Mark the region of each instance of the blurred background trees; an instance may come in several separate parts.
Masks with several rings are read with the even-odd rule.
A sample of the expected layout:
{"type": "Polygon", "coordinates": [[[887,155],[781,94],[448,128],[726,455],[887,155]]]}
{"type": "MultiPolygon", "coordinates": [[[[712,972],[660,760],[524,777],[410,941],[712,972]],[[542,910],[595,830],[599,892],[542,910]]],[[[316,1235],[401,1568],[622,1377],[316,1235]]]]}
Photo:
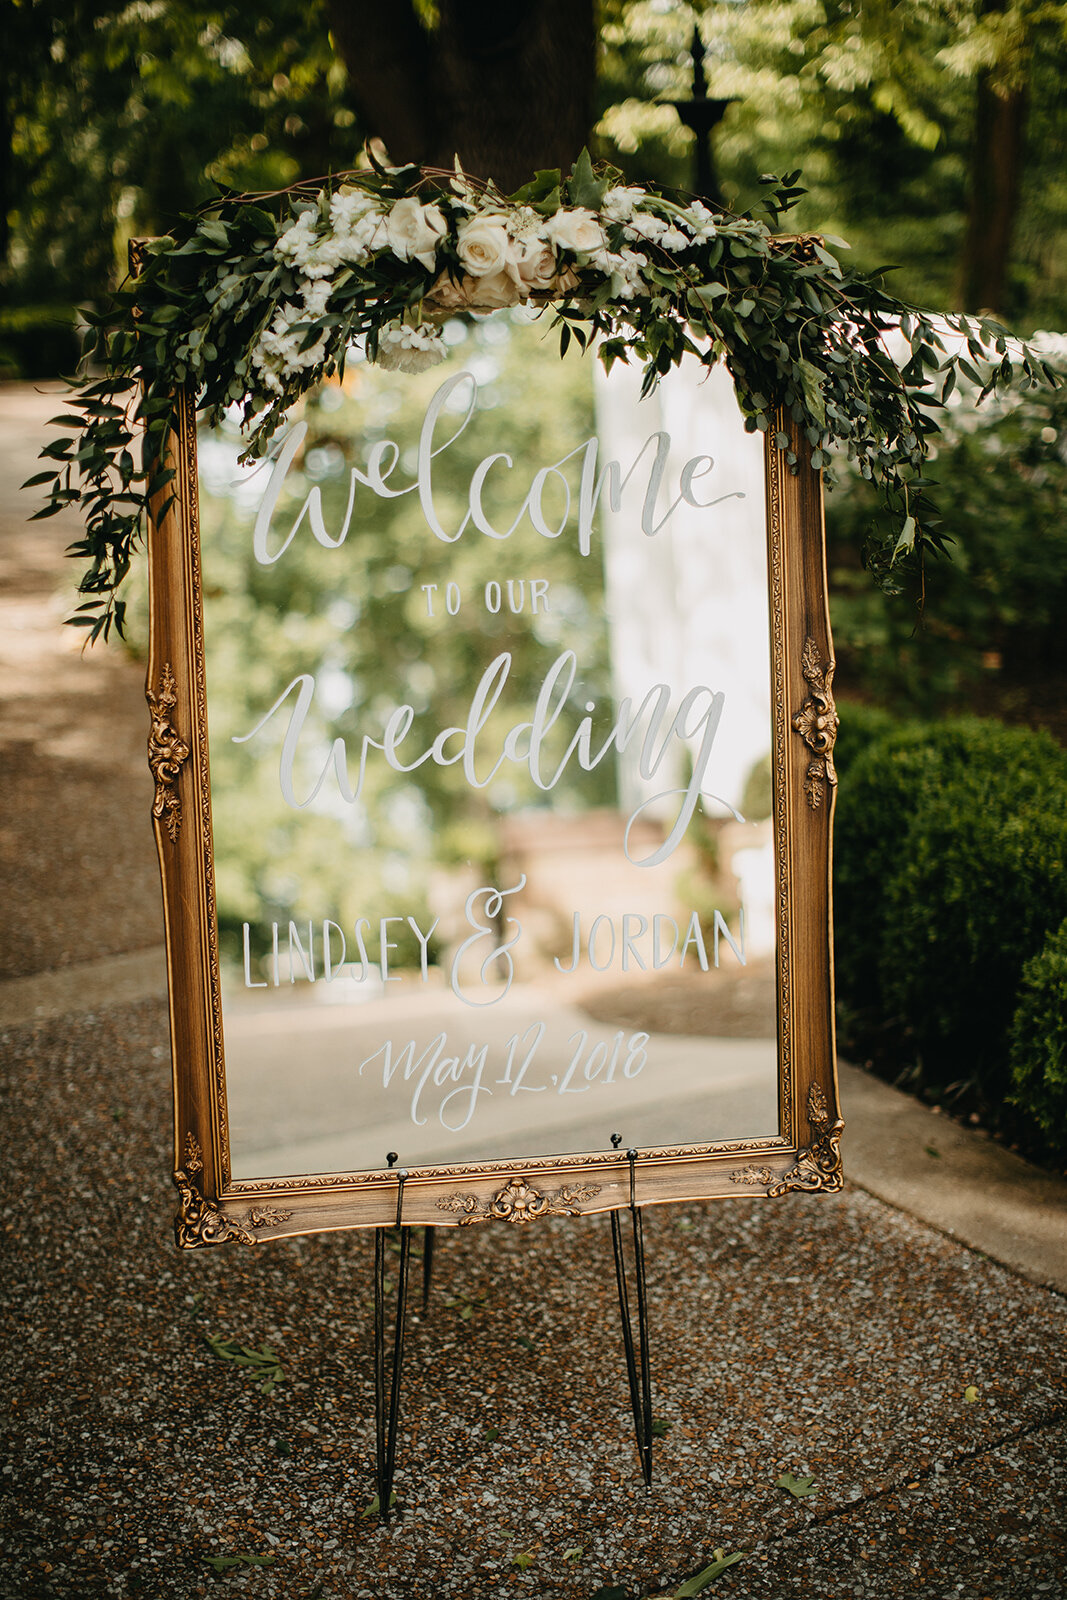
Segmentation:
{"type": "Polygon", "coordinates": [[[930,306],[996,310],[1019,328],[1063,325],[1067,281],[1067,109],[1062,89],[1067,48],[1067,4],[1038,0],[723,0],[699,8],[655,0],[334,0],[265,0],[258,5],[150,0],[8,0],[0,95],[3,146],[0,357],[6,372],[37,375],[70,361],[72,306],[104,293],[124,272],[126,239],[165,229],[172,218],[226,187],[264,190],[353,165],[366,138],[380,138],[393,158],[449,165],[456,150],[469,168],[513,187],[535,168],[569,161],[587,139],[633,178],[694,186],[694,138],[672,103],[692,96],[694,27],[705,41],[708,94],[728,103],[712,139],[724,200],[737,208],[755,203],[760,173],[801,168],[809,191],[794,222],[850,238],[859,265],[897,264],[897,291],[930,306]]]}

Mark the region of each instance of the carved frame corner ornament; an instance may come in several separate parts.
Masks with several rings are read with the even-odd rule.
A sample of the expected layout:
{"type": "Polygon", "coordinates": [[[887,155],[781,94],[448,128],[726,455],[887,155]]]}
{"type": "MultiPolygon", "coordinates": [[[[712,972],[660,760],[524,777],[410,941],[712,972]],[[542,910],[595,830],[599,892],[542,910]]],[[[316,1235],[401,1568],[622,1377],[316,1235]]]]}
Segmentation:
{"type": "Polygon", "coordinates": [[[178,735],[170,718],[177,704],[177,686],[171,666],[168,661],[164,666],[157,693],[145,689],[151,717],[148,745],[148,761],[156,786],[152,809],[152,816],[162,822],[172,843],[176,842],[182,819],[182,808],[177,786],[184,765],[191,753],[189,745],[178,735]]]}
{"type": "Polygon", "coordinates": [[[459,1227],[493,1221],[526,1223],[548,1215],[573,1217],[581,1214],[581,1203],[593,1198],[600,1193],[600,1186],[588,1184],[565,1185],[547,1196],[530,1185],[522,1178],[515,1175],[487,1204],[474,1195],[454,1194],[437,1201],[439,1209],[459,1214],[459,1227]]]}
{"type": "Polygon", "coordinates": [[[202,1152],[196,1139],[190,1132],[186,1137],[184,1165],[173,1173],[173,1180],[179,1192],[179,1207],[175,1219],[175,1235],[178,1248],[185,1249],[234,1241],[250,1245],[258,1244],[256,1236],[221,1212],[216,1204],[204,1197],[196,1181],[197,1174],[203,1170],[202,1152]]]}
{"type": "Polygon", "coordinates": [[[838,782],[832,755],[840,722],[831,689],[836,664],[832,656],[824,666],[815,640],[809,636],[805,642],[801,660],[802,673],[811,690],[810,696],[792,719],[792,726],[814,753],[805,777],[804,789],[811,809],[818,809],[823,799],[824,784],[833,789],[838,782]]]}
{"type": "Polygon", "coordinates": [[[837,1192],[843,1187],[843,1174],[840,1144],[844,1123],[840,1117],[831,1118],[826,1095],[818,1083],[811,1083],[807,1099],[807,1117],[815,1136],[810,1147],[801,1153],[798,1162],[782,1179],[767,1190],[768,1197],[777,1197],[796,1190],[811,1192],[837,1192]]]}

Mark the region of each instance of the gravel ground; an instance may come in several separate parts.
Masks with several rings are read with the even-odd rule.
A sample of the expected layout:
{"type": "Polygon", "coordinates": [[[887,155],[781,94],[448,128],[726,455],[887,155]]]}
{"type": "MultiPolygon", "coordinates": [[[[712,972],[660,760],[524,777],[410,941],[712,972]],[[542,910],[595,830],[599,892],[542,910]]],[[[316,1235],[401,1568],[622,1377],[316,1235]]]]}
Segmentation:
{"type": "Polygon", "coordinates": [[[1061,1302],[855,1189],[833,1198],[661,1208],[647,1213],[656,1414],[670,1429],[656,1444],[656,1486],[644,1491],[633,1449],[606,1218],[442,1234],[429,1316],[410,1319],[394,1525],[359,1516],[373,1495],[373,1405],[370,1238],[356,1233],[179,1255],[169,1241],[169,1078],[164,1007],[147,1003],[12,1031],[0,1041],[9,1163],[3,1191],[5,1384],[13,1401],[1,1595],[46,1600],[135,1595],[192,1598],[226,1591],[297,1600],[532,1596],[587,1600],[602,1586],[622,1588],[630,1599],[671,1589],[722,1549],[748,1552],[706,1591],[742,1600],[924,1594],[1019,1600],[1064,1593],[1067,1526],[1054,1486],[1063,1455],[1067,1307],[1061,1302]],[[253,1375],[212,1354],[207,1334],[277,1350],[285,1376],[268,1396],[253,1375]],[[815,1477],[815,1493],[797,1500],[775,1485],[781,1473],[815,1477]],[[214,1571],[211,1558],[269,1555],[271,1564],[214,1571]]]}

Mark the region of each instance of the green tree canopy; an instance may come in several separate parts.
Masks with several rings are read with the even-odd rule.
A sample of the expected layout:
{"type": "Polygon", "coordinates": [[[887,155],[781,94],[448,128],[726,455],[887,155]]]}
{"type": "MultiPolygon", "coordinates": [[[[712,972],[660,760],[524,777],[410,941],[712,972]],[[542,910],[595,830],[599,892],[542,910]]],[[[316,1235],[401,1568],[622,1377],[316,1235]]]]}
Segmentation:
{"type": "Polygon", "coordinates": [[[264,191],[354,164],[365,137],[381,138],[392,159],[447,164],[457,151],[470,171],[492,173],[508,188],[539,166],[570,165],[594,120],[599,149],[633,177],[692,186],[692,138],[670,103],[691,93],[690,40],[697,24],[708,48],[709,93],[734,100],[714,137],[727,201],[749,207],[761,172],[801,169],[810,192],[794,224],[849,237],[861,268],[898,264],[896,291],[937,308],[993,309],[1022,327],[1062,325],[1067,294],[1067,107],[1061,89],[1067,53],[1067,4],[1054,0],[734,0],[696,8],[650,0],[557,0],[390,0],[264,0],[264,4],[12,0],[0,92],[5,150],[3,284],[12,307],[66,307],[103,294],[122,272],[127,237],[155,232],[223,186],[264,191]]]}

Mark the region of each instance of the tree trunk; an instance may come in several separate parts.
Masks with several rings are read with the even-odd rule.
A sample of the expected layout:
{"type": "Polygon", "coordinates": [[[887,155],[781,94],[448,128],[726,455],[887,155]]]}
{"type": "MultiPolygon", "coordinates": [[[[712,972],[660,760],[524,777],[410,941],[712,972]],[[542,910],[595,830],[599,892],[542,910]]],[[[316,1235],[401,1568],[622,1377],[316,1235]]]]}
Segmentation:
{"type": "Polygon", "coordinates": [[[353,96],[369,133],[382,139],[392,161],[451,167],[457,154],[468,173],[493,180],[508,193],[543,167],[569,167],[587,139],[592,116],[596,39],[591,0],[440,0],[438,24],[431,30],[422,26],[410,0],[328,0],[333,35],[349,73],[353,96]]]}
{"type": "Polygon", "coordinates": [[[1008,275],[1014,228],[1020,200],[1029,98],[1025,86],[998,90],[987,71],[978,76],[968,215],[959,271],[958,298],[963,311],[1003,313],[1007,310],[1008,275]]]}

